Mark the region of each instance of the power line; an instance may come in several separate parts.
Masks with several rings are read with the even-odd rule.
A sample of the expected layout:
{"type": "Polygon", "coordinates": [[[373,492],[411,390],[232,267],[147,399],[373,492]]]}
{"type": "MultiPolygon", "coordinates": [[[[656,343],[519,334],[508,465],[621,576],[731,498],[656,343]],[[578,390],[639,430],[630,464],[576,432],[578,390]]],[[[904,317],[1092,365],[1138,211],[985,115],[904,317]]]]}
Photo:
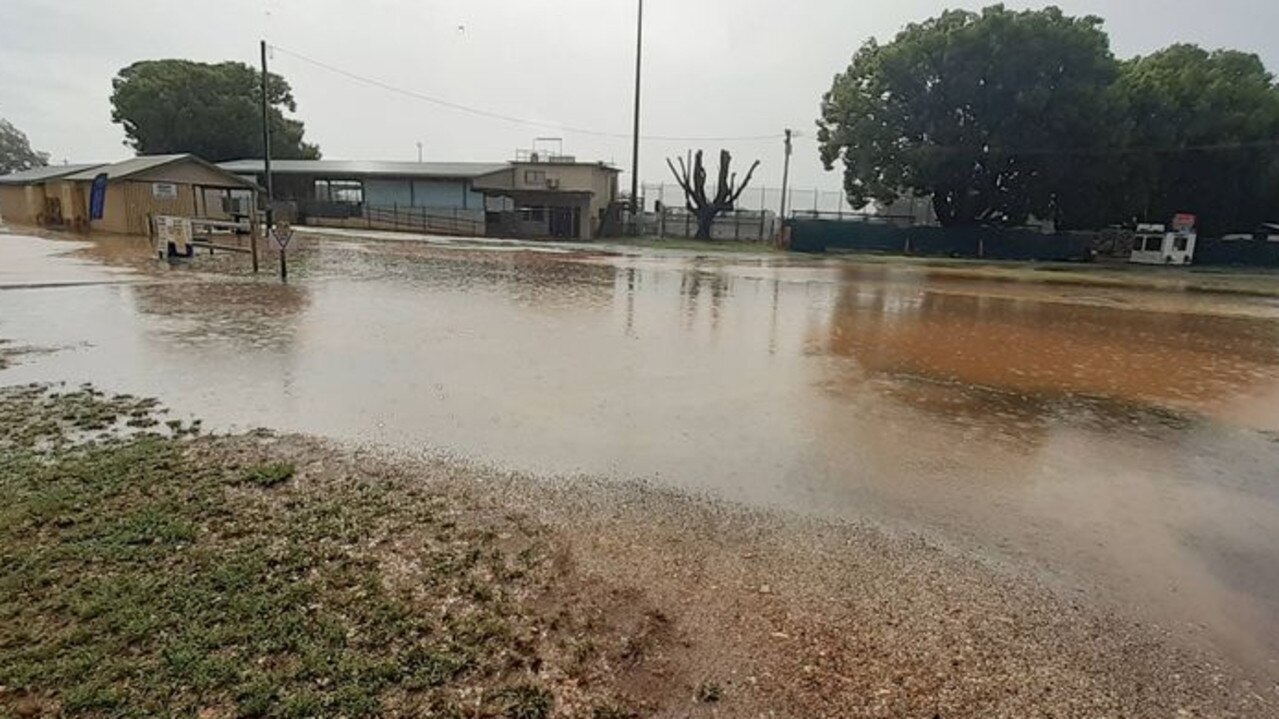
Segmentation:
{"type": "MultiPolygon", "coordinates": [[[[352,80],[408,97],[449,109],[481,117],[522,125],[552,129],[569,133],[617,139],[632,139],[631,133],[615,133],[517,117],[465,105],[400,87],[386,82],[358,74],[275,45],[270,45],[271,49],[352,80]]],[[[782,139],[780,132],[766,135],[730,137],[687,137],[656,135],[643,135],[640,139],[658,141],[701,142],[749,142],[782,139]]]]}

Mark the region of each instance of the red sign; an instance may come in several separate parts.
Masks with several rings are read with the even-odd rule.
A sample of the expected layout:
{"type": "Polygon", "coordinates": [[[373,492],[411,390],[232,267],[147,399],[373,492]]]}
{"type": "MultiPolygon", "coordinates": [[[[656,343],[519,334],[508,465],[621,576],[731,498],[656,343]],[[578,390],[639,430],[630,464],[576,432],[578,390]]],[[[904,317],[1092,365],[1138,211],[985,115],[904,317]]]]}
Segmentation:
{"type": "Polygon", "coordinates": [[[1172,223],[1172,227],[1174,231],[1182,232],[1194,229],[1197,223],[1197,216],[1193,214],[1183,213],[1179,213],[1174,216],[1172,223]]]}

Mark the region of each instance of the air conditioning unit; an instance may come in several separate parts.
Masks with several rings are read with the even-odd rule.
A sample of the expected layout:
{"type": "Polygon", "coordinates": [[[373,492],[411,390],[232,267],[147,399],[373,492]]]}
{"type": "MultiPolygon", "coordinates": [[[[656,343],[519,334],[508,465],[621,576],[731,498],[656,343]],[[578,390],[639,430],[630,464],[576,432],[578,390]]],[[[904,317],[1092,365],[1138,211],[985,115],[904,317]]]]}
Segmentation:
{"type": "Polygon", "coordinates": [[[559,178],[548,178],[546,181],[546,185],[548,189],[557,190],[560,186],[560,182],[559,178]]]}
{"type": "Polygon", "coordinates": [[[252,207],[251,198],[245,197],[223,196],[221,199],[222,211],[227,214],[234,215],[248,215],[251,211],[252,207]]]}

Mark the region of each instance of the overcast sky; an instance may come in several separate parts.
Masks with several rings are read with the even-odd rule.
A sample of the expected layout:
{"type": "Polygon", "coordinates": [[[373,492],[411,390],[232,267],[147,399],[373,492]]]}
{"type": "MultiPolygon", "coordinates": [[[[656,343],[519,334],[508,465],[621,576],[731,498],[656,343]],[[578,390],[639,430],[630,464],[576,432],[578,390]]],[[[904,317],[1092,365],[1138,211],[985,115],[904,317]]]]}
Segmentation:
{"type": "MultiPolygon", "coordinates": [[[[258,63],[258,39],[280,46],[270,63],[291,82],[308,139],[319,144],[326,158],[414,160],[420,140],[427,160],[494,161],[509,159],[539,136],[563,136],[565,152],[586,160],[611,161],[629,170],[634,57],[635,0],[211,0],[0,0],[0,113],[28,134],[34,146],[51,153],[54,161],[109,161],[129,156],[121,129],[110,122],[110,81],[118,69],[136,60],[166,58],[258,63]],[[284,49],[407,90],[503,115],[619,135],[602,137],[478,117],[368,86],[295,58],[284,49]]],[[[931,16],[948,7],[980,7],[986,3],[910,0],[646,0],[642,135],[708,138],[778,136],[787,125],[800,132],[792,171],[793,187],[837,188],[838,176],[822,170],[812,137],[820,96],[866,37],[888,38],[908,22],[931,16]]],[[[1271,70],[1279,69],[1279,0],[1067,0],[1059,3],[1068,13],[1102,15],[1117,55],[1128,57],[1180,41],[1258,52],[1271,70]]],[[[725,141],[644,140],[639,174],[645,182],[669,181],[662,159],[698,144],[711,151],[726,145],[740,161],[763,160],[756,181],[774,187],[781,183],[781,139],[725,141]]]]}

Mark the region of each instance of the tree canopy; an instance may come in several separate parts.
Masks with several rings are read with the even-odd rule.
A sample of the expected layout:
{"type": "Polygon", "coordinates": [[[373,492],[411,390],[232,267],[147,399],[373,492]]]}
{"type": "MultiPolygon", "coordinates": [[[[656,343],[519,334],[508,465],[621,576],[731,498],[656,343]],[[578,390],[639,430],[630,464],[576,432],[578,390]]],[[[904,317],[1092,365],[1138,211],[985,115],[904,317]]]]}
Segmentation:
{"type": "Polygon", "coordinates": [[[1198,213],[1205,229],[1220,231],[1251,231],[1262,221],[1279,219],[1279,94],[1273,78],[1256,55],[1232,51],[1209,52],[1191,45],[1179,45],[1125,63],[1114,92],[1126,110],[1128,143],[1121,189],[1127,215],[1163,220],[1177,212],[1198,213]]]}
{"type": "Polygon", "coordinates": [[[1063,228],[1093,227],[1137,219],[1165,221],[1175,212],[1196,212],[1210,227],[1248,229],[1268,212],[1274,213],[1279,170],[1274,141],[1279,137],[1279,90],[1257,56],[1179,45],[1148,57],[1121,62],[1113,56],[1099,17],[1069,17],[1056,8],[1014,12],[998,4],[978,12],[952,11],[906,28],[889,43],[866,42],[823,98],[818,137],[827,170],[842,164],[846,193],[856,208],[909,195],[930,197],[942,225],[1019,224],[1031,216],[1053,220],[1063,228]]]}
{"type": "MultiPolygon", "coordinates": [[[[113,82],[112,119],[124,127],[128,145],[140,154],[193,153],[213,162],[263,156],[261,125],[261,73],[242,62],[203,63],[169,59],[137,62],[120,70],[113,82]]],[[[305,142],[303,122],[285,116],[284,111],[295,112],[297,107],[288,82],[278,75],[270,72],[267,85],[272,157],[283,159],[319,159],[319,147],[305,142]]]]}
{"type": "Polygon", "coordinates": [[[0,119],[0,174],[8,174],[46,165],[50,156],[46,153],[37,151],[32,148],[26,135],[7,120],[0,119]]]}

